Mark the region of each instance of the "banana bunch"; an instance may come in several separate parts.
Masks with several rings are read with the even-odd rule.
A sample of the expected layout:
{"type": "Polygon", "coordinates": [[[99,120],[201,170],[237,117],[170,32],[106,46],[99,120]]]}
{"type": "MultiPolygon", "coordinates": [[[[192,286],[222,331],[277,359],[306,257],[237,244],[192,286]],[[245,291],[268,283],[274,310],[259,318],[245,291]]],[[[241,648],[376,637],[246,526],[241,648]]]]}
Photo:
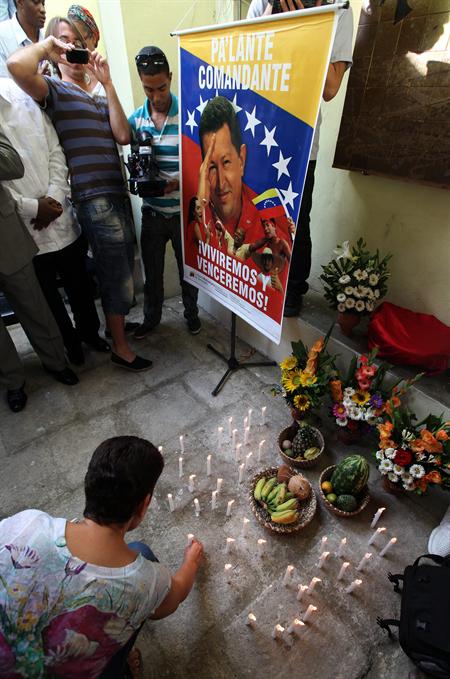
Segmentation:
{"type": "Polygon", "coordinates": [[[286,524],[292,523],[298,520],[298,515],[297,510],[298,506],[297,499],[288,491],[286,483],[277,483],[277,477],[272,477],[268,479],[264,477],[259,479],[254,489],[254,499],[258,502],[270,513],[272,522],[286,524]]]}

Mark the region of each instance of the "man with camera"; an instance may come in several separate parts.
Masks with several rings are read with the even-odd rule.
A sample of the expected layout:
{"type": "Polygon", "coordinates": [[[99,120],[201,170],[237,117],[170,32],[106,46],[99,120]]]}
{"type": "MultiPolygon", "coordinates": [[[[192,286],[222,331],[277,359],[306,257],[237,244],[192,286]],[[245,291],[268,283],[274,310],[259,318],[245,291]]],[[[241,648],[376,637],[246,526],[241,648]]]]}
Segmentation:
{"type": "Polygon", "coordinates": [[[172,77],[166,56],[157,46],[146,46],[140,50],[135,59],[138,72],[147,100],[129,118],[133,136],[147,156],[151,152],[159,169],[159,177],[143,177],[149,191],[142,190],[139,195],[144,195],[142,214],[141,250],[145,273],[144,300],[144,321],[134,334],[135,339],[143,339],[158,325],[161,319],[164,296],[164,263],[166,244],[171,241],[178,267],[185,316],[190,334],[197,334],[201,328],[197,305],[198,289],[184,281],[180,216],[179,171],[179,145],[178,138],[179,122],[178,99],[170,90],[172,77]]]}
{"type": "MultiPolygon", "coordinates": [[[[289,317],[298,316],[302,305],[302,296],[310,289],[307,281],[311,268],[311,254],[312,246],[310,232],[310,213],[312,205],[312,196],[314,185],[314,175],[319,145],[319,133],[321,121],[321,116],[319,112],[303,193],[293,250],[285,303],[284,316],[289,317]]],[[[352,42],[353,24],[352,9],[339,10],[335,39],[333,46],[323,94],[324,101],[329,101],[335,97],[339,90],[345,71],[352,65],[352,42]]],[[[324,4],[323,0],[252,0],[247,15],[248,19],[284,12],[306,9],[324,4]]]]}

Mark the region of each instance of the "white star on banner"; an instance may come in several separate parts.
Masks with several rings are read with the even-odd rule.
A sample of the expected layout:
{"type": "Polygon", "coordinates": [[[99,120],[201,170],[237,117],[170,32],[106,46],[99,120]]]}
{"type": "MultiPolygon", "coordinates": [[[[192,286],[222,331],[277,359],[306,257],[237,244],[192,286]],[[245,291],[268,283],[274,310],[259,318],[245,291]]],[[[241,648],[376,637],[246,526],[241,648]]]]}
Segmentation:
{"type": "Polygon", "coordinates": [[[200,114],[201,115],[208,102],[208,100],[207,98],[204,102],[201,95],[200,96],[200,102],[199,106],[196,107],[196,110],[198,110],[200,114]]]}
{"type": "Polygon", "coordinates": [[[296,197],[298,197],[299,194],[293,191],[292,188],[292,182],[290,182],[289,185],[288,189],[284,190],[285,189],[280,189],[280,190],[283,195],[283,201],[285,206],[290,205],[293,211],[294,207],[294,201],[296,197]]]}
{"type": "Polygon", "coordinates": [[[266,147],[267,152],[267,156],[269,156],[272,147],[276,147],[279,145],[275,142],[274,137],[274,135],[276,130],[276,126],[275,125],[271,131],[270,131],[264,126],[265,133],[265,137],[261,143],[260,141],[260,145],[262,145],[266,147]]]}
{"type": "Polygon", "coordinates": [[[235,93],[232,103],[234,109],[236,114],[238,114],[242,109],[242,107],[239,107],[237,103],[237,93],[235,93]]]}
{"type": "Polygon", "coordinates": [[[191,136],[193,132],[194,127],[198,127],[198,126],[195,120],[195,110],[191,113],[187,108],[188,119],[185,126],[190,128],[191,136]]]}
{"type": "Polygon", "coordinates": [[[244,130],[245,131],[250,130],[253,138],[254,138],[255,134],[255,127],[262,123],[256,117],[255,113],[256,111],[256,105],[251,113],[248,113],[246,110],[245,113],[247,117],[247,124],[244,130]]]}
{"type": "Polygon", "coordinates": [[[290,177],[289,171],[288,171],[287,167],[292,157],[284,158],[282,153],[280,149],[279,154],[279,160],[271,165],[278,170],[278,174],[277,181],[279,181],[281,176],[284,175],[290,177]]]}

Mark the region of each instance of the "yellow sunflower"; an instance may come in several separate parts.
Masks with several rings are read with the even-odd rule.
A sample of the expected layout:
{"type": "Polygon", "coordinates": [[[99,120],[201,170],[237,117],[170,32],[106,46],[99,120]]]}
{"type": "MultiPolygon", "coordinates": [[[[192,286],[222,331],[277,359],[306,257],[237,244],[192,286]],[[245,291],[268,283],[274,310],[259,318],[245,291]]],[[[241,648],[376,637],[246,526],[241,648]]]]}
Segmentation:
{"type": "Polygon", "coordinates": [[[310,407],[311,403],[309,399],[306,395],[296,395],[293,402],[295,408],[300,411],[304,411],[308,409],[310,407]]]}
{"type": "Polygon", "coordinates": [[[301,382],[301,372],[297,370],[293,370],[282,375],[281,381],[283,386],[287,392],[293,392],[300,386],[301,382]]]}
{"type": "Polygon", "coordinates": [[[363,391],[357,390],[351,397],[351,398],[356,404],[360,405],[364,405],[370,398],[370,393],[367,391],[363,391]]]}
{"type": "Polygon", "coordinates": [[[314,385],[317,381],[317,377],[313,375],[309,372],[305,370],[300,373],[300,381],[301,385],[306,387],[314,385]]]}
{"type": "Polygon", "coordinates": [[[297,366],[297,360],[295,356],[290,356],[286,358],[280,363],[281,370],[292,370],[296,368],[297,366]]]}

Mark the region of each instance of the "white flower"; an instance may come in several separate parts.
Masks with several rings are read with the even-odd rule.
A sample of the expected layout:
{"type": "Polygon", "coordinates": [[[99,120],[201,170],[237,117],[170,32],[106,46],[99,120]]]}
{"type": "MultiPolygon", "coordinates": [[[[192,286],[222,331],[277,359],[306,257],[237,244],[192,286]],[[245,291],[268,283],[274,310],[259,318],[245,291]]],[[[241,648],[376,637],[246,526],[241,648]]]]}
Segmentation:
{"type": "Polygon", "coordinates": [[[336,249],[333,250],[334,254],[337,254],[336,258],[337,260],[342,259],[353,259],[350,249],[350,243],[348,240],[343,242],[342,246],[338,245],[336,249]]]}
{"type": "Polygon", "coordinates": [[[368,274],[367,270],[362,270],[362,280],[366,280],[368,278],[368,274]]]}
{"type": "Polygon", "coordinates": [[[380,297],[380,293],[379,289],[375,289],[373,292],[373,293],[375,297],[375,298],[379,298],[380,297]]]}
{"type": "Polygon", "coordinates": [[[408,485],[412,484],[414,480],[412,476],[409,472],[403,472],[401,477],[404,484],[408,485]]]}
{"type": "Polygon", "coordinates": [[[347,410],[352,407],[353,407],[354,403],[353,402],[350,398],[344,398],[343,400],[343,404],[347,409],[347,410]]]}
{"type": "Polygon", "coordinates": [[[415,453],[415,456],[418,461],[422,461],[422,460],[426,459],[427,455],[423,452],[421,451],[417,451],[419,452],[415,453]]]}
{"type": "Polygon", "coordinates": [[[370,288],[366,288],[367,292],[365,296],[369,299],[372,300],[374,299],[374,293],[372,289],[370,288]]]}
{"type": "Polygon", "coordinates": [[[340,302],[345,302],[346,297],[344,293],[338,293],[336,297],[337,301],[340,302]]]}
{"type": "Polygon", "coordinates": [[[391,472],[389,473],[388,474],[388,478],[391,482],[395,483],[399,481],[399,478],[395,473],[391,472]]]}
{"type": "Polygon", "coordinates": [[[379,278],[378,274],[374,273],[371,273],[369,276],[369,283],[372,287],[373,286],[377,285],[379,278]]]}
{"type": "Polygon", "coordinates": [[[421,465],[415,464],[410,467],[410,474],[415,478],[420,478],[424,476],[425,474],[425,470],[423,466],[421,465]]]}
{"type": "Polygon", "coordinates": [[[363,301],[362,300],[358,300],[355,305],[355,307],[356,311],[360,312],[364,311],[365,305],[363,301]]]}
{"type": "Polygon", "coordinates": [[[379,470],[382,474],[386,474],[392,470],[393,466],[392,462],[388,459],[384,459],[380,464],[378,468],[379,470]]]}
{"type": "Polygon", "coordinates": [[[354,292],[354,288],[351,286],[346,286],[344,289],[344,293],[349,296],[353,294],[354,292]]]}
{"type": "Polygon", "coordinates": [[[381,419],[374,416],[372,417],[367,417],[366,420],[367,424],[371,425],[369,426],[373,426],[375,425],[382,420],[381,419]]]}
{"type": "Polygon", "coordinates": [[[361,297],[369,297],[369,293],[371,293],[371,289],[369,287],[363,286],[358,286],[358,289],[361,297]]]}
{"type": "Polygon", "coordinates": [[[412,484],[405,484],[404,482],[403,487],[406,491],[413,491],[414,489],[414,485],[412,484]]]}
{"type": "Polygon", "coordinates": [[[363,280],[363,271],[362,273],[361,269],[358,269],[353,272],[353,274],[354,278],[359,281],[363,280]]]}
{"type": "Polygon", "coordinates": [[[394,464],[393,470],[396,475],[403,475],[403,468],[400,466],[396,464],[394,464]]]}
{"type": "Polygon", "coordinates": [[[373,311],[374,307],[374,305],[372,301],[368,301],[364,304],[366,304],[366,308],[369,312],[373,311]]]}
{"type": "Polygon", "coordinates": [[[392,448],[388,448],[386,449],[385,450],[385,454],[388,459],[393,459],[395,455],[396,451],[396,449],[392,448]]]}
{"type": "Polygon", "coordinates": [[[371,418],[375,417],[375,413],[373,409],[369,407],[369,408],[366,409],[364,415],[364,419],[366,419],[366,421],[371,418]]]}
{"type": "Polygon", "coordinates": [[[380,449],[376,453],[376,458],[381,461],[382,460],[384,460],[384,451],[380,449]]]}
{"type": "Polygon", "coordinates": [[[342,313],[345,312],[346,306],[345,308],[345,304],[341,303],[337,305],[337,310],[342,313]]]}
{"type": "Polygon", "coordinates": [[[345,302],[345,305],[347,309],[350,309],[354,307],[355,305],[355,300],[352,298],[347,298],[345,302]]]}
{"type": "Polygon", "coordinates": [[[348,284],[351,280],[349,275],[347,274],[343,274],[339,279],[339,283],[343,284],[344,285],[348,284]]]}
{"type": "Polygon", "coordinates": [[[410,441],[414,439],[415,437],[415,435],[413,433],[406,429],[404,429],[401,434],[404,441],[410,441]]]}
{"type": "Polygon", "coordinates": [[[364,415],[363,410],[357,407],[355,407],[351,409],[351,413],[350,415],[351,419],[358,421],[362,420],[364,419],[364,415]]]}
{"type": "Polygon", "coordinates": [[[338,418],[337,417],[336,422],[339,426],[343,427],[347,426],[348,422],[347,418],[340,419],[338,418]]]}
{"type": "Polygon", "coordinates": [[[355,390],[351,387],[346,387],[343,392],[345,396],[351,397],[352,396],[355,394],[355,390]]]}

